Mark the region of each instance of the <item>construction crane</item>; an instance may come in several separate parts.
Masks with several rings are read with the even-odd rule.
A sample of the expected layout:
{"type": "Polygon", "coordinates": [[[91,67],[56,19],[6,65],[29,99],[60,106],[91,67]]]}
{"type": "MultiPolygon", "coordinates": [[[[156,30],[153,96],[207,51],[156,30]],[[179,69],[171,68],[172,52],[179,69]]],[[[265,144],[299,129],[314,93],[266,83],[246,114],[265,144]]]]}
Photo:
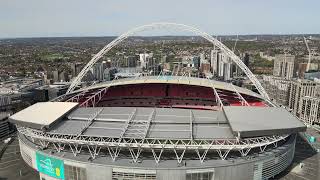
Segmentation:
{"type": "Polygon", "coordinates": [[[311,57],[312,54],[310,49],[306,38],[304,37],[303,37],[305,44],[307,48],[309,56],[308,54],[308,63],[306,68],[306,72],[308,72],[310,67],[311,57]]]}

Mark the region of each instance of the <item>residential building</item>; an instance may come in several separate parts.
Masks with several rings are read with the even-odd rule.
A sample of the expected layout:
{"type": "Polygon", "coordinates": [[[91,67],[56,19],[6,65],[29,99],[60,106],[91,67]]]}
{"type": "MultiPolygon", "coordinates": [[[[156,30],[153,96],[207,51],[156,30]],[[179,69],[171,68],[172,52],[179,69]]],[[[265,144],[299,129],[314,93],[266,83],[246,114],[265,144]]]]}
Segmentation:
{"type": "Polygon", "coordinates": [[[60,71],[56,70],[54,71],[53,72],[53,81],[55,82],[59,82],[59,72],[60,71]]]}
{"type": "Polygon", "coordinates": [[[199,56],[195,56],[195,58],[194,56],[192,60],[195,68],[198,69],[200,68],[200,57],[199,56]]]}
{"type": "Polygon", "coordinates": [[[152,53],[141,53],[143,54],[139,54],[139,64],[140,68],[147,68],[147,65],[149,61],[149,59],[152,59],[153,55],[152,53]]]}
{"type": "Polygon", "coordinates": [[[303,80],[299,79],[297,80],[291,81],[289,93],[289,105],[288,107],[293,111],[291,112],[299,117],[299,113],[300,115],[302,111],[302,98],[306,96],[313,97],[314,97],[318,96],[319,90],[319,84],[313,81],[307,80],[303,80]]]}
{"type": "Polygon", "coordinates": [[[82,68],[82,64],[80,63],[73,63],[71,64],[70,65],[71,69],[72,77],[76,77],[80,72],[82,68]]]}
{"type": "Polygon", "coordinates": [[[201,72],[204,73],[210,73],[210,63],[208,62],[202,62],[200,68],[201,72]]]}
{"type": "Polygon", "coordinates": [[[225,64],[224,62],[224,67],[223,80],[226,81],[230,81],[232,77],[232,72],[231,67],[232,69],[232,63],[230,62],[226,62],[225,64]]]}
{"type": "Polygon", "coordinates": [[[277,104],[285,106],[288,106],[289,104],[289,93],[291,82],[292,81],[283,78],[272,76],[263,76],[263,79],[262,84],[267,92],[271,100],[277,104]]]}
{"type": "Polygon", "coordinates": [[[306,122],[309,124],[320,124],[320,98],[318,97],[309,97],[305,96],[307,97],[303,97],[301,101],[301,111],[299,115],[299,118],[305,122],[306,122]]]}
{"type": "Polygon", "coordinates": [[[214,50],[216,49],[212,50],[211,51],[211,59],[210,57],[211,68],[212,74],[216,74],[217,72],[217,67],[218,63],[217,65],[218,61],[217,62],[218,58],[218,50],[214,50]]]}
{"type": "Polygon", "coordinates": [[[125,57],[126,62],[126,66],[129,67],[136,67],[137,65],[137,61],[139,60],[139,56],[129,56],[125,57]]]}
{"type": "Polygon", "coordinates": [[[276,76],[282,77],[286,79],[291,79],[293,76],[294,64],[295,56],[286,54],[279,54],[275,56],[274,64],[273,75],[276,76]]]}
{"type": "Polygon", "coordinates": [[[100,63],[96,63],[93,67],[93,75],[95,79],[95,80],[102,81],[104,80],[104,72],[107,67],[107,65],[106,61],[104,61],[100,63]]]}

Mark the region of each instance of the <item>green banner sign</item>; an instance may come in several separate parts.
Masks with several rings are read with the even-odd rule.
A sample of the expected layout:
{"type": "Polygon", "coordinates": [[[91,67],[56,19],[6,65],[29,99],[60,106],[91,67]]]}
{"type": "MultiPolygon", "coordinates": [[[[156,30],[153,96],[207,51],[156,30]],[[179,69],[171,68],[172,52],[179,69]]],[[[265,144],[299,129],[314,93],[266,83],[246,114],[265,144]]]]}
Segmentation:
{"type": "Polygon", "coordinates": [[[64,179],[64,161],[47,156],[46,156],[37,152],[36,153],[36,159],[37,167],[38,171],[42,173],[50,176],[55,178],[64,179]]]}

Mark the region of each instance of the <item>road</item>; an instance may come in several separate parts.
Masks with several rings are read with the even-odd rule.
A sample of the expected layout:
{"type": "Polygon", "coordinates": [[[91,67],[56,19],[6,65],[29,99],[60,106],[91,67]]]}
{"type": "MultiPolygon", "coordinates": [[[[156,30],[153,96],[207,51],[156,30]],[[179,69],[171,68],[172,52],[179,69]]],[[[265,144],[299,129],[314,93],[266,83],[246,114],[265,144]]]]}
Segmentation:
{"type": "Polygon", "coordinates": [[[288,180],[319,180],[320,178],[320,153],[315,152],[315,149],[320,149],[320,133],[310,128],[308,128],[306,133],[313,136],[317,138],[317,141],[314,143],[310,143],[306,141],[304,133],[303,134],[302,132],[300,136],[297,136],[297,140],[296,145],[295,154],[292,165],[284,172],[282,173],[278,176],[273,179],[288,180]],[[301,169],[300,167],[300,163],[303,163],[303,167],[301,169]]]}
{"type": "MultiPolygon", "coordinates": [[[[3,154],[3,155],[0,160],[0,180],[38,180],[40,179],[37,171],[36,171],[27,165],[23,160],[20,154],[19,142],[18,141],[16,137],[13,142],[7,147],[3,154]]],[[[1,142],[0,150],[2,149],[4,145],[2,139],[1,142]]]]}

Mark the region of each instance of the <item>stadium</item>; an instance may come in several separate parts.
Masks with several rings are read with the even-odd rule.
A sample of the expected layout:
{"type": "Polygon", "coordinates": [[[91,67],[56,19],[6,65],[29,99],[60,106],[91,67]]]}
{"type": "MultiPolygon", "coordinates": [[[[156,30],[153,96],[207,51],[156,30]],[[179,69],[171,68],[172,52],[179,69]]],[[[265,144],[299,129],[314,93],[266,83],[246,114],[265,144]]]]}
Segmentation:
{"type": "Polygon", "coordinates": [[[192,180],[199,179],[203,180],[232,179],[246,180],[255,179],[269,179],[282,172],[290,165],[293,158],[297,133],[306,130],[304,124],[286,110],[270,102],[268,97],[261,85],[251,72],[232,51],[214,38],[191,27],[179,24],[165,23],[158,23],[141,27],[120,36],[100,51],[86,66],[72,84],[66,94],[50,102],[37,103],[11,116],[10,121],[16,124],[19,134],[19,142],[22,156],[25,162],[40,173],[40,179],[127,179],[192,180]],[[260,93],[256,93],[229,83],[202,78],[177,76],[144,76],[133,78],[119,79],[94,85],[80,89],[75,89],[90,67],[115,45],[133,33],[147,28],[173,26],[195,32],[225,51],[233,61],[241,67],[260,93]]]}

